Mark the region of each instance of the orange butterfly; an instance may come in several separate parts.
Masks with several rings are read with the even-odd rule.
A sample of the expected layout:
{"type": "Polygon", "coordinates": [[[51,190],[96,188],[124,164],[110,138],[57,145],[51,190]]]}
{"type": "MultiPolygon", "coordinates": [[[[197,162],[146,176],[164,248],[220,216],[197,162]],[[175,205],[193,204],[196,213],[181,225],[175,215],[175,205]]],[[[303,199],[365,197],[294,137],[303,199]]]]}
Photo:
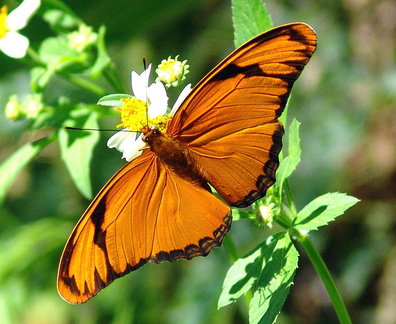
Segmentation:
{"type": "Polygon", "coordinates": [[[58,290],[61,296],[70,303],[84,303],[116,279],[141,267],[148,262],[174,261],[181,258],[188,259],[198,256],[205,256],[214,248],[221,244],[231,225],[231,210],[227,205],[213,195],[208,184],[212,185],[229,206],[246,207],[265,195],[266,191],[275,181],[275,173],[279,163],[278,155],[282,147],[283,126],[278,119],[285,106],[294,82],[299,76],[316,48],[316,34],[307,24],[295,23],[277,27],[254,38],[233,52],[196,85],[168,124],[165,132],[160,132],[155,126],[147,125],[141,129],[149,149],[123,167],[109,180],[90,205],[76,226],[65,247],[60,263],[58,277],[58,290]]]}

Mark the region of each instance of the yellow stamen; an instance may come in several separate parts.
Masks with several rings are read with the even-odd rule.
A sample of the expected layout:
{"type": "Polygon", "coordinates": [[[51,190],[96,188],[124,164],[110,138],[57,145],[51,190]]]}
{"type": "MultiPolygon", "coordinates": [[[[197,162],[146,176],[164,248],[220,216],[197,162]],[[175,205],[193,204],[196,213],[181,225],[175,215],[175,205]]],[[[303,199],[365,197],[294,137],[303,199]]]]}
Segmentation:
{"type": "Polygon", "coordinates": [[[170,120],[172,116],[158,116],[152,119],[147,117],[147,111],[148,107],[147,103],[134,97],[129,98],[124,98],[120,100],[124,103],[121,108],[115,107],[114,109],[121,112],[121,123],[117,126],[118,128],[123,127],[135,131],[141,130],[141,128],[149,122],[149,126],[156,125],[161,132],[164,132],[167,124],[170,120]]]}
{"type": "Polygon", "coordinates": [[[7,24],[8,10],[7,6],[4,6],[0,8],[0,39],[3,38],[4,38],[8,31],[7,24]]]}
{"type": "MultiPolygon", "coordinates": [[[[121,124],[117,125],[117,127],[121,127],[128,128],[131,130],[136,130],[140,129],[145,122],[146,118],[147,110],[147,103],[143,101],[133,97],[131,98],[125,98],[120,100],[124,103],[121,109],[121,124]]],[[[115,109],[118,110],[120,109],[115,109]]]]}

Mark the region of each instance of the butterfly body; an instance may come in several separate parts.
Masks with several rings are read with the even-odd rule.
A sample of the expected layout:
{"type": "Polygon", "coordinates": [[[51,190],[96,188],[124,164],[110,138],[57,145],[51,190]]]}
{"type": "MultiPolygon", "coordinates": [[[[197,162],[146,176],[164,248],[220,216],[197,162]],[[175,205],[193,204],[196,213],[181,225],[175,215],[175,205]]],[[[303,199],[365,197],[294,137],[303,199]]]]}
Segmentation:
{"type": "Polygon", "coordinates": [[[275,181],[275,173],[279,164],[278,155],[282,148],[283,126],[278,119],[284,108],[293,85],[316,48],[316,34],[307,24],[295,23],[275,28],[254,38],[240,47],[228,56],[194,87],[167,125],[165,131],[160,131],[155,127],[144,126],[142,130],[148,147],[141,155],[124,166],[111,178],[94,199],[75,227],[65,247],[59,267],[58,278],[58,290],[61,296],[70,303],[81,303],[86,302],[114,280],[151,262],[173,261],[207,255],[213,248],[221,244],[231,225],[231,211],[229,206],[246,207],[265,195],[267,190],[275,181]],[[208,184],[212,185],[227,204],[212,194],[208,184]]]}
{"type": "Polygon", "coordinates": [[[143,140],[148,144],[151,151],[158,157],[162,164],[183,178],[192,182],[202,185],[206,185],[203,174],[203,170],[200,170],[196,163],[195,163],[191,152],[186,145],[183,144],[173,137],[161,132],[156,126],[144,126],[141,130],[143,134],[143,140]]]}

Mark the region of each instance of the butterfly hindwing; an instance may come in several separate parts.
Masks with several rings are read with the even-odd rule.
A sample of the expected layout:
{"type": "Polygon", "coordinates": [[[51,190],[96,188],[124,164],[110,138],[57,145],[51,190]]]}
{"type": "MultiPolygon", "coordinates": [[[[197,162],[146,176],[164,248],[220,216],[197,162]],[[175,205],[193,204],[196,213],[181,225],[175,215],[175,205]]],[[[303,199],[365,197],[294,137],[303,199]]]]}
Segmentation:
{"type": "Polygon", "coordinates": [[[229,208],[214,196],[205,188],[180,177],[163,165],[152,152],[147,152],[129,163],[113,176],[93,201],[75,228],[63,252],[58,275],[58,290],[62,297],[72,303],[82,303],[95,295],[115,279],[141,267],[148,262],[173,261],[182,258],[188,259],[201,255],[207,255],[212,248],[220,245],[230,226],[231,220],[229,208]]]}
{"type": "Polygon", "coordinates": [[[276,170],[279,164],[278,157],[282,144],[283,127],[278,119],[285,106],[293,85],[316,48],[316,34],[307,24],[297,23],[278,27],[260,35],[243,45],[231,54],[216,67],[195,87],[176,113],[166,132],[186,145],[193,153],[197,163],[202,169],[206,179],[230,205],[245,207],[264,195],[268,187],[274,183],[276,170]]]}

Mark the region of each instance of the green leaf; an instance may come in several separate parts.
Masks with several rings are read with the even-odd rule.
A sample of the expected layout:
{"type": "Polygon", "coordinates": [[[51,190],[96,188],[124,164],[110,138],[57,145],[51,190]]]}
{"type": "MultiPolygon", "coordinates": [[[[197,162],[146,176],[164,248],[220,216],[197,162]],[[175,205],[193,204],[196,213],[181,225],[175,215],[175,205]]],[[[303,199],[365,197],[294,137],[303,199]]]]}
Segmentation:
{"type": "MultiPolygon", "coordinates": [[[[59,33],[66,33],[72,29],[77,27],[82,21],[77,17],[64,5],[61,10],[55,9],[46,10],[43,15],[43,20],[47,22],[51,27],[51,28],[59,33]]],[[[60,1],[58,5],[63,5],[60,1]]]]}
{"type": "Polygon", "coordinates": [[[101,98],[97,103],[98,105],[107,106],[118,107],[122,107],[123,105],[123,101],[122,103],[121,99],[133,97],[129,94],[110,94],[112,95],[107,95],[101,98]]]}
{"type": "Polygon", "coordinates": [[[251,207],[240,209],[242,208],[237,208],[233,207],[232,210],[232,218],[233,222],[235,222],[241,219],[246,219],[255,220],[257,219],[256,215],[256,211],[252,208],[249,208],[251,207]]]}
{"type": "Polygon", "coordinates": [[[50,137],[43,138],[32,143],[29,143],[20,148],[15,152],[6,160],[0,165],[0,205],[4,200],[5,196],[13,182],[23,168],[45,147],[57,138],[54,136],[48,136],[50,137]]]}
{"type": "Polygon", "coordinates": [[[318,197],[305,206],[298,214],[294,222],[294,226],[297,230],[304,231],[316,230],[318,227],[326,225],[331,221],[332,221],[338,216],[343,214],[348,209],[357,203],[360,199],[341,193],[336,192],[334,193],[328,193],[318,197]]]}
{"type": "Polygon", "coordinates": [[[263,259],[263,255],[271,255],[275,247],[276,243],[270,237],[266,241],[259,245],[253,250],[245,256],[237,260],[231,267],[227,273],[223,285],[223,289],[218,302],[218,308],[223,307],[235,301],[255,285],[266,263],[266,259],[263,259]],[[267,250],[267,253],[266,253],[262,250],[267,250]]]}
{"type": "MultiPolygon", "coordinates": [[[[93,155],[93,151],[99,140],[99,133],[92,131],[80,131],[61,129],[59,131],[59,141],[61,152],[61,156],[76,186],[84,197],[88,199],[92,199],[92,190],[90,174],[90,166],[93,155]]],[[[70,119],[65,122],[65,126],[83,128],[91,128],[98,129],[97,116],[96,112],[89,113],[78,111],[79,116],[75,115],[70,119]]]]}
{"type": "Polygon", "coordinates": [[[64,58],[74,58],[78,57],[78,53],[70,48],[68,42],[68,38],[60,36],[58,37],[49,37],[44,40],[41,44],[39,50],[39,54],[41,59],[47,64],[56,63],[60,62],[64,58]]]}
{"type": "Polygon", "coordinates": [[[286,179],[294,172],[301,160],[301,153],[299,131],[300,124],[295,118],[290,125],[289,130],[289,139],[288,156],[282,160],[278,169],[276,173],[276,178],[277,180],[274,186],[275,191],[277,196],[280,197],[282,193],[283,184],[286,179]]]}
{"type": "MultiPolygon", "coordinates": [[[[267,296],[268,291],[276,292],[279,289],[278,295],[283,296],[285,292],[291,284],[282,278],[293,279],[289,272],[291,268],[293,272],[296,267],[298,254],[291,242],[289,237],[286,232],[282,232],[270,237],[265,241],[244,257],[237,260],[229,270],[223,284],[223,290],[219,299],[218,307],[223,307],[233,302],[244,294],[250,289],[257,288],[256,294],[265,295],[271,308],[281,302],[274,300],[267,296]]],[[[260,305],[256,302],[252,305],[254,313],[254,317],[257,317],[256,310],[260,305]]],[[[287,295],[287,293],[281,301],[282,306],[287,295]]],[[[279,312],[281,305],[275,313],[279,312]]]]}
{"type": "Polygon", "coordinates": [[[273,24],[270,16],[262,0],[232,0],[232,14],[234,30],[234,41],[235,47],[238,47],[250,39],[263,32],[273,27],[273,24]]]}
{"type": "Polygon", "coordinates": [[[298,253],[287,233],[283,232],[275,235],[267,240],[271,240],[271,249],[265,249],[263,257],[267,261],[259,277],[257,285],[257,289],[250,303],[249,316],[249,323],[255,324],[258,323],[273,323],[276,319],[288,295],[298,264],[298,253]]]}
{"type": "Polygon", "coordinates": [[[91,64],[90,58],[87,53],[78,51],[69,47],[69,40],[64,36],[59,36],[57,37],[49,37],[44,40],[41,44],[39,50],[39,55],[42,61],[47,64],[47,68],[51,71],[73,73],[81,73],[85,71],[91,64]]]}

